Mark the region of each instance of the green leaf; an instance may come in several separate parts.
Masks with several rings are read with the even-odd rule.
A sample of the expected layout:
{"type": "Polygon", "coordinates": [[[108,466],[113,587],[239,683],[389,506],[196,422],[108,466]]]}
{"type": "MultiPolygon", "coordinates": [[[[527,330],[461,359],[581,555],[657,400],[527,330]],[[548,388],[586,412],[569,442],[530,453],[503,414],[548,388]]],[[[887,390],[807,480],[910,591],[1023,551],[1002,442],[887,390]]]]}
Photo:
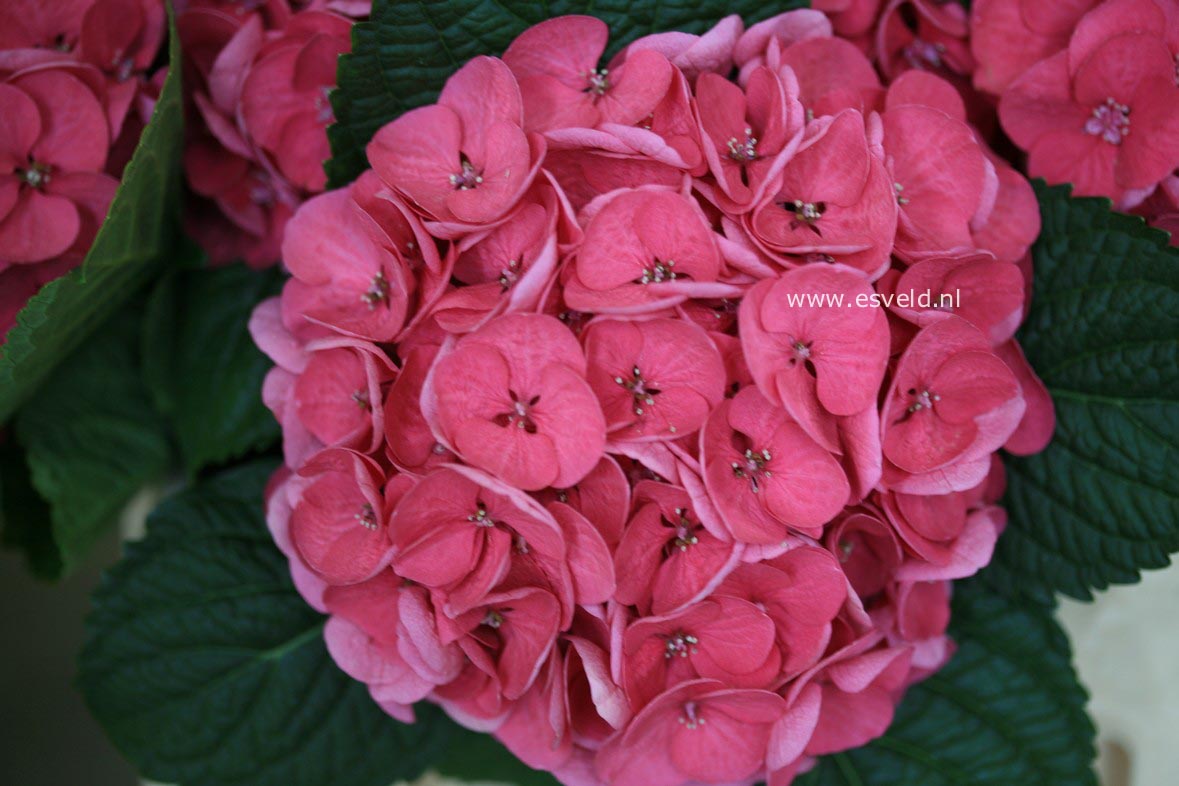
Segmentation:
{"type": "Polygon", "coordinates": [[[188,786],[384,786],[396,780],[416,777],[439,754],[447,728],[431,707],[419,708],[419,723],[406,727],[383,713],[361,685],[336,668],[321,639],[324,619],[297,594],[289,577],[287,563],[272,541],[262,517],[263,488],[275,464],[256,461],[215,476],[167,500],[149,517],[147,538],[128,546],[125,559],[109,571],[95,596],[78,678],[86,701],[117,747],[151,779],[188,786]]]}
{"type": "Polygon", "coordinates": [[[1071,666],[1068,639],[1055,621],[1050,608],[1023,604],[991,590],[984,582],[977,579],[955,584],[951,630],[960,647],[944,669],[909,690],[887,735],[860,749],[823,758],[814,771],[796,781],[796,786],[1024,786],[1097,786],[1092,768],[1094,728],[1085,711],[1086,695],[1071,666]]]}
{"type": "Polygon", "coordinates": [[[1031,312],[1019,336],[1031,364],[1050,389],[1057,410],[1057,430],[1051,445],[1039,456],[1007,459],[1009,524],[997,547],[993,580],[1047,603],[1057,591],[1087,600],[1091,589],[1138,581],[1140,570],[1167,566],[1170,553],[1179,550],[1179,301],[1179,250],[1166,245],[1166,234],[1146,227],[1141,218],[1111,212],[1109,200],[1069,198],[1069,188],[1038,185],[1044,228],[1034,249],[1035,277],[1031,312]]]}
{"type": "Polygon", "coordinates": [[[654,32],[679,31],[702,33],[728,14],[740,14],[748,25],[793,8],[809,6],[807,0],[785,0],[775,3],[747,0],[555,0],[539,3],[520,0],[427,0],[415,3],[375,0],[369,21],[354,25],[352,53],[340,58],[337,88],[330,97],[337,122],[328,129],[333,156],[326,167],[332,186],[346,185],[367,167],[364,148],[378,128],[409,109],[435,101],[446,79],[474,55],[501,55],[513,39],[528,26],[561,14],[591,14],[606,22],[612,32],[606,58],[637,38],[654,32]]]}
{"type": "Polygon", "coordinates": [[[165,423],[152,406],[142,379],[139,351],[141,317],[138,308],[119,312],[49,376],[38,392],[18,413],[14,424],[20,443],[25,446],[33,486],[50,505],[51,536],[60,554],[61,572],[67,573],[77,566],[98,537],[114,524],[124,505],[142,486],[162,476],[167,469],[171,453],[165,423]]]}
{"type": "Polygon", "coordinates": [[[61,556],[53,539],[48,505],[33,488],[29,470],[23,449],[11,437],[0,444],[0,546],[24,553],[30,571],[39,578],[52,579],[60,575],[63,568],[61,556]]]}
{"type": "Polygon", "coordinates": [[[144,333],[145,371],[153,399],[174,427],[184,463],[191,477],[205,465],[216,465],[266,447],[279,439],[278,423],[260,400],[262,380],[272,364],[255,346],[246,327],[256,303],[279,292],[281,277],[276,269],[258,272],[238,264],[217,269],[176,271],[162,278],[150,298],[144,333]]]}
{"type": "Polygon", "coordinates": [[[558,786],[558,782],[550,773],[533,769],[525,764],[489,734],[473,732],[452,722],[449,747],[433,764],[433,769],[445,776],[468,782],[490,782],[512,784],[516,786],[558,786]]]}
{"type": "MultiPolygon", "coordinates": [[[[170,68],[151,119],[125,172],[107,217],[81,267],[43,287],[18,314],[16,326],[12,328],[0,350],[0,425],[50,376],[54,368],[74,350],[149,279],[158,267],[167,263],[179,210],[179,170],[183,132],[183,107],[181,97],[181,67],[170,68]]],[[[180,64],[179,38],[170,24],[169,63],[180,64]]]]}

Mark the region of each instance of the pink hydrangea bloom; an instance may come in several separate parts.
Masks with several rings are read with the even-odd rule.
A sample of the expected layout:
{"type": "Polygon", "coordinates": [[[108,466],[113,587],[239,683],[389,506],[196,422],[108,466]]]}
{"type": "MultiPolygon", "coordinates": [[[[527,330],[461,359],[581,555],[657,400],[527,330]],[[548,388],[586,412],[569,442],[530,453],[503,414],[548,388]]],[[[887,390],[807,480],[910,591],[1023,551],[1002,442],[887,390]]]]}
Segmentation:
{"type": "MultiPolygon", "coordinates": [[[[437,103],[408,112],[379,131],[368,149],[373,168],[349,187],[308,199],[288,223],[283,253],[293,278],[251,321],[257,343],[276,361],[263,392],[283,427],[286,463],[269,494],[268,523],[307,602],[331,615],[325,634],[332,657],[392,715],[409,720],[414,701],[432,701],[465,727],[493,734],[526,764],[584,786],[788,783],[818,756],[865,744],[885,731],[907,686],[939,669],[951,655],[949,584],[986,566],[1005,523],[1000,447],[1025,455],[1043,448],[1055,426],[1051,399],[1012,338],[1027,309],[1026,259],[1040,222],[1030,184],[988,147],[993,110],[972,91],[966,15],[934,0],[828,0],[749,27],[729,17],[701,36],[665,32],[637,40],[605,64],[607,28],[593,17],[554,18],[522,32],[500,59],[477,57],[450,78],[437,103]]],[[[218,21],[233,37],[282,17],[279,5],[218,21]]],[[[215,174],[228,180],[248,176],[246,156],[215,174]]],[[[1142,208],[1165,212],[1171,191],[1160,190],[1142,208]]],[[[226,47],[219,43],[193,55],[211,64],[226,47]]],[[[283,120],[306,125],[305,107],[283,120]]]]}
{"type": "Polygon", "coordinates": [[[1176,81],[1176,55],[1179,51],[1179,13],[1168,16],[1154,0],[1110,0],[1087,13],[1076,25],[1066,48],[1034,64],[1010,83],[1000,98],[999,111],[1003,126],[1016,144],[1028,151],[1028,173],[1055,182],[1073,182],[1077,195],[1103,195],[1118,201],[1138,201],[1179,166],[1179,85],[1176,81]]]}
{"type": "Polygon", "coordinates": [[[185,219],[187,229],[217,264],[241,258],[257,268],[278,261],[285,224],[305,199],[324,190],[327,180],[322,166],[330,154],[325,127],[335,120],[329,103],[338,55],[350,51],[352,18],[367,16],[369,3],[316,1],[296,10],[285,0],[246,4],[217,0],[189,2],[177,19],[185,56],[185,78],[199,123],[189,125],[185,153],[185,172],[189,187],[203,199],[190,200],[185,219]]]}
{"type": "Polygon", "coordinates": [[[162,0],[81,0],[52,4],[14,0],[0,8],[0,163],[0,276],[4,289],[0,304],[0,344],[24,304],[45,284],[82,263],[106,215],[123,169],[138,141],[165,70],[149,75],[165,33],[165,9],[162,0]]]}

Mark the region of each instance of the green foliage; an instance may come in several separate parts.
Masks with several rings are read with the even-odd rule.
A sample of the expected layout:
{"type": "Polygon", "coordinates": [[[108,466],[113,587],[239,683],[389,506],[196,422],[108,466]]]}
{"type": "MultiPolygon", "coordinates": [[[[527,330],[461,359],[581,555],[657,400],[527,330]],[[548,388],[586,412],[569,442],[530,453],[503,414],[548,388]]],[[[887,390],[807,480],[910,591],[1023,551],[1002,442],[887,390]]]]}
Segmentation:
{"type": "Polygon", "coordinates": [[[79,564],[95,541],[114,523],[125,504],[141,487],[165,474],[171,457],[165,424],[153,408],[142,380],[139,351],[141,317],[138,309],[123,309],[50,374],[38,391],[17,414],[15,428],[20,444],[26,447],[32,485],[49,508],[27,497],[15,522],[27,533],[21,539],[34,545],[29,559],[40,565],[43,576],[56,563],[56,574],[67,573],[79,564]],[[57,551],[56,559],[49,558],[44,546],[51,540],[57,551]]]}
{"type": "Polygon", "coordinates": [[[396,779],[417,777],[440,754],[447,726],[432,708],[420,708],[418,724],[402,725],[381,711],[361,684],[337,670],[322,641],[323,620],[295,591],[288,574],[287,561],[276,548],[262,518],[263,488],[274,464],[257,461],[217,475],[167,500],[149,517],[147,538],[129,545],[125,559],[109,572],[95,596],[78,678],[87,703],[115,743],[149,778],[185,786],[386,786],[396,779]]]}
{"type": "Polygon", "coordinates": [[[380,127],[409,109],[434,101],[447,78],[472,57],[483,54],[498,55],[528,26],[552,17],[569,14],[589,14],[604,20],[612,30],[607,57],[642,35],[675,30],[701,34],[726,15],[739,14],[748,25],[793,8],[809,6],[805,0],[766,3],[755,0],[659,0],[652,2],[628,2],[624,0],[550,0],[540,3],[517,0],[430,0],[414,3],[375,0],[370,20],[353,26],[353,52],[340,58],[337,88],[330,97],[337,122],[328,131],[334,157],[326,164],[330,182],[336,187],[351,181],[367,166],[364,147],[380,127]]]}
{"type": "Polygon", "coordinates": [[[22,552],[32,573],[41,579],[53,579],[61,574],[63,567],[60,553],[53,539],[48,506],[33,487],[23,449],[10,437],[0,445],[0,546],[22,552]]]}
{"type": "Polygon", "coordinates": [[[257,303],[278,292],[281,278],[277,270],[254,271],[238,263],[227,268],[174,271],[159,281],[150,299],[143,337],[146,375],[155,404],[169,420],[175,432],[183,462],[191,477],[205,465],[216,465],[264,448],[279,438],[279,425],[261,402],[261,383],[272,363],[255,347],[246,325],[257,303]]]}
{"type": "Polygon", "coordinates": [[[1047,604],[1058,591],[1086,600],[1092,588],[1138,581],[1139,570],[1164,567],[1179,546],[1179,326],[1179,250],[1166,245],[1166,235],[1145,226],[1141,218],[1111,212],[1108,200],[1071,198],[1067,187],[1038,185],[1044,229],[1034,249],[1035,281],[1031,312],[1019,336],[1029,360],[1049,388],[1057,409],[1057,431],[1048,449],[1037,456],[1007,459],[1009,525],[1000,541],[990,575],[998,586],[1007,586],[1047,604]]]}

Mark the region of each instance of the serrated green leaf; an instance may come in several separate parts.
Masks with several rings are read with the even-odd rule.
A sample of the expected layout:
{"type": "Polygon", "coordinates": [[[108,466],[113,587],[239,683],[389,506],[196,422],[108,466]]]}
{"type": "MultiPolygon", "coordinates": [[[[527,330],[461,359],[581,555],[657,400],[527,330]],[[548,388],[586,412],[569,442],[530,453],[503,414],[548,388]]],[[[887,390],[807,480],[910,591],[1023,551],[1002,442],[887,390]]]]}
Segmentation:
{"type": "Polygon", "coordinates": [[[337,89],[330,95],[336,121],[328,130],[333,156],[326,167],[332,187],[347,184],[367,167],[364,147],[380,127],[409,109],[434,101],[447,78],[469,59],[480,54],[499,55],[526,27],[549,18],[569,14],[591,14],[608,23],[611,33],[607,57],[635,39],[650,33],[672,31],[702,33],[726,15],[740,14],[748,25],[793,8],[810,6],[808,0],[784,0],[775,4],[749,0],[553,0],[541,3],[518,0],[429,0],[413,3],[375,0],[369,20],[353,26],[353,52],[340,58],[337,89]]]}
{"type": "Polygon", "coordinates": [[[254,345],[246,326],[256,303],[279,292],[282,276],[274,269],[259,272],[237,264],[217,269],[177,271],[161,279],[151,297],[144,332],[145,372],[154,400],[173,426],[185,466],[191,476],[203,467],[223,463],[276,443],[280,433],[277,422],[261,401],[260,390],[264,376],[273,364],[254,345]]]}
{"type": "MultiPolygon", "coordinates": [[[[181,96],[181,68],[173,67],[168,73],[152,116],[127,167],[108,214],[82,266],[42,288],[18,314],[17,321],[0,350],[0,424],[4,423],[69,354],[148,281],[156,269],[167,264],[179,210],[179,170],[183,130],[183,108],[181,96]]],[[[179,38],[169,22],[169,63],[180,64],[179,38]]]]}
{"type": "Polygon", "coordinates": [[[1067,187],[1049,187],[1037,182],[1044,228],[1034,248],[1035,278],[1031,313],[1018,337],[1031,364],[1048,386],[1057,407],[1057,430],[1049,448],[1037,456],[1007,459],[1009,524],[999,543],[990,577],[1041,602],[1049,602],[1056,591],[1087,600],[1091,589],[1138,581],[1140,570],[1169,565],[1168,554],[1179,550],[1179,249],[1166,245],[1166,234],[1146,227],[1141,218],[1111,212],[1109,200],[1071,198],[1067,187]]]}
{"type": "Polygon", "coordinates": [[[109,571],[96,594],[80,665],[79,683],[87,703],[119,749],[149,778],[185,786],[386,786],[396,779],[416,777],[442,750],[446,727],[432,708],[419,707],[419,722],[407,727],[381,712],[362,685],[337,670],[322,641],[323,619],[294,591],[285,559],[275,547],[262,518],[263,488],[275,464],[257,461],[220,474],[167,500],[149,517],[147,538],[128,546],[125,559],[109,571]]]}
{"type": "Polygon", "coordinates": [[[1094,727],[1085,712],[1086,695],[1072,670],[1069,641],[1054,619],[1051,608],[1022,604],[990,589],[986,583],[976,579],[955,584],[951,632],[960,647],[944,669],[908,691],[887,734],[864,748],[822,759],[816,769],[796,781],[796,786],[1083,786],[1097,786],[1092,768],[1094,727]]]}
{"type": "Polygon", "coordinates": [[[137,308],[119,312],[90,339],[85,346],[68,357],[47,379],[38,392],[17,414],[14,427],[20,442],[26,449],[33,487],[49,505],[49,517],[37,525],[45,528],[35,542],[42,543],[50,536],[59,554],[61,573],[67,573],[78,565],[93,544],[116,520],[125,503],[143,486],[166,472],[171,454],[165,423],[152,406],[143,382],[139,354],[141,316],[137,308]]]}

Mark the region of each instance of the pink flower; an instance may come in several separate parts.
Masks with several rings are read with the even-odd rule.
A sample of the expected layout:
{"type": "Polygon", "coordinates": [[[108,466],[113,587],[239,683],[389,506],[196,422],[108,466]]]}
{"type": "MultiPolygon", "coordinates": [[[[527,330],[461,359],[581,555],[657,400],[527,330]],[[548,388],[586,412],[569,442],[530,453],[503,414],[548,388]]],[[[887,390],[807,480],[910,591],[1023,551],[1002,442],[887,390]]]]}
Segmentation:
{"type": "Polygon", "coordinates": [[[848,597],[847,579],[833,555],[819,548],[803,545],[800,541],[782,555],[756,563],[743,563],[727,576],[717,591],[718,595],[742,598],[764,610],[774,623],[778,648],[782,656],[781,673],[789,678],[800,674],[818,662],[831,637],[832,624],[848,597]]]}
{"type": "Polygon", "coordinates": [[[834,449],[837,438],[835,416],[853,415],[874,405],[888,358],[888,324],[883,310],[871,304],[872,288],[854,271],[839,266],[811,265],[792,270],[774,279],[765,279],[753,287],[741,304],[740,321],[742,347],[759,390],[768,399],[785,408],[813,439],[834,449]],[[844,307],[815,305],[791,301],[813,295],[843,295],[844,307]],[[863,304],[853,307],[857,298],[862,298],[863,304]]]}
{"type": "Polygon", "coordinates": [[[977,89],[1001,95],[1010,83],[1034,64],[1066,48],[1069,36],[1076,22],[1100,0],[1065,0],[1061,2],[1045,3],[1038,0],[976,0],[971,7],[971,50],[977,64],[973,79],[977,89]]]}
{"type": "Polygon", "coordinates": [[[66,66],[31,69],[14,75],[0,85],[0,99],[6,108],[0,121],[0,265],[44,262],[72,250],[80,256],[88,249],[114,195],[117,181],[103,173],[110,141],[104,106],[88,85],[66,66]]]}
{"type": "Polygon", "coordinates": [[[741,542],[768,544],[783,540],[790,529],[814,535],[847,503],[850,490],[847,479],[838,462],[781,409],[774,406],[755,388],[746,388],[730,401],[723,402],[714,411],[701,435],[701,455],[708,492],[732,537],[741,542]]]}
{"type": "Polygon", "coordinates": [[[260,51],[241,84],[241,121],[252,140],[270,155],[285,178],[295,186],[309,192],[322,191],[327,181],[322,164],[331,156],[324,128],[334,120],[328,96],[335,83],[336,62],[339,55],[350,51],[351,21],[331,13],[311,11],[297,14],[283,30],[280,38],[270,41],[260,51]]]}
{"type": "Polygon", "coordinates": [[[1175,54],[1163,37],[1168,21],[1161,8],[1151,0],[1112,0],[1086,15],[1078,24],[1065,50],[1037,63],[1012,82],[1000,99],[999,112],[1003,127],[1016,143],[1028,152],[1028,173],[1055,182],[1073,182],[1077,195],[1102,195],[1121,201],[1132,191],[1151,189],[1179,165],[1179,87],[1175,80],[1175,54]]]}
{"type": "Polygon", "coordinates": [[[752,232],[771,249],[796,254],[826,254],[875,278],[879,276],[887,265],[897,225],[897,205],[896,192],[882,160],[873,153],[861,115],[853,110],[845,110],[826,123],[809,124],[807,137],[783,170],[781,184],[771,199],[752,214],[752,232]]]}
{"type": "Polygon", "coordinates": [[[656,319],[643,322],[608,320],[591,323],[583,337],[588,365],[587,379],[601,403],[611,440],[650,440],[677,439],[691,435],[702,426],[710,411],[723,397],[724,373],[720,355],[703,330],[677,320],[656,319]]]}
{"type": "Polygon", "coordinates": [[[291,515],[291,537],[295,546],[311,568],[331,584],[350,584],[370,578],[387,565],[393,554],[381,491],[383,478],[378,466],[364,455],[346,449],[333,449],[320,454],[300,470],[307,482],[291,515]]]}
{"type": "Polygon", "coordinates": [[[764,765],[772,727],[787,711],[782,697],[764,690],[729,689],[719,681],[703,679],[684,683],[659,697],[637,716],[624,734],[616,736],[600,753],[597,763],[598,777],[616,786],[674,786],[696,782],[733,783],[754,776],[764,765]]]}
{"type": "Polygon", "coordinates": [[[449,290],[435,305],[434,318],[443,329],[458,333],[475,329],[501,313],[535,309],[555,274],[557,263],[557,221],[570,220],[558,194],[551,189],[538,189],[535,199],[527,197],[512,216],[480,238],[458,255],[452,275],[465,286],[449,290]]]}
{"type": "Polygon", "coordinates": [[[492,223],[506,214],[526,191],[536,173],[543,151],[543,142],[534,136],[531,140],[522,130],[523,112],[517,81],[501,60],[481,56],[473,60],[448,80],[436,104],[410,111],[380,130],[368,146],[368,157],[379,177],[413,203],[427,217],[439,221],[478,225],[492,223]]]}
{"type": "Polygon", "coordinates": [[[718,74],[704,73],[697,82],[696,98],[703,133],[707,140],[705,155],[724,195],[738,213],[759,201],[765,188],[786,163],[801,135],[803,122],[801,107],[794,96],[788,96],[780,79],[770,69],[760,68],[752,72],[744,92],[718,74]]]}
{"type": "Polygon", "coordinates": [[[406,266],[392,240],[376,221],[356,204],[347,188],[323,194],[308,201],[289,223],[284,239],[284,260],[293,277],[284,289],[283,308],[298,314],[283,318],[296,334],[322,334],[328,330],[371,341],[388,341],[397,336],[405,321],[411,281],[406,278],[406,266]]]}
{"type": "MultiPolygon", "coordinates": [[[[369,149],[374,166],[350,187],[310,199],[289,223],[284,251],[292,277],[281,297],[258,308],[250,329],[274,363],[263,394],[284,427],[285,468],[268,489],[268,523],[304,598],[330,615],[325,634],[332,657],[394,717],[411,720],[413,701],[433,701],[464,727],[494,735],[526,764],[582,786],[788,783],[819,756],[861,745],[883,734],[907,686],[940,668],[951,654],[949,584],[985,566],[1005,525],[1001,447],[1024,454],[1043,448],[1055,426],[1051,398],[1011,338],[1027,310],[1028,250],[1040,227],[1031,185],[986,145],[985,105],[966,90],[965,15],[934,0],[823,0],[822,11],[791,11],[748,29],[731,16],[704,35],[658,34],[637,41],[601,68],[607,28],[592,17],[558,17],[524,31],[500,60],[476,57],[449,81],[437,104],[410,112],[379,131],[369,149]],[[896,78],[884,89],[870,57],[896,78]]],[[[263,228],[271,213],[249,210],[246,186],[260,162],[275,189],[294,174],[274,166],[283,138],[260,153],[228,108],[250,78],[279,93],[329,45],[281,1],[247,12],[190,9],[189,52],[211,91],[197,103],[209,123],[207,160],[193,181],[263,228]],[[230,68],[233,62],[271,64],[274,74],[230,68]]],[[[311,93],[259,105],[305,127],[311,93]]],[[[1147,216],[1170,210],[1169,179],[1158,193],[1132,192],[1147,216]]],[[[1108,21],[1078,26],[1079,48],[1096,46],[1108,21]]]]}
{"type": "Polygon", "coordinates": [[[603,198],[587,227],[585,237],[565,289],[566,302],[575,309],[608,313],[636,313],[673,305],[692,297],[722,296],[736,293],[737,289],[717,282],[721,261],[715,238],[695,204],[685,196],[667,191],[645,189],[618,192],[603,198]]]}
{"type": "Polygon", "coordinates": [[[655,615],[669,614],[706,597],[736,565],[741,547],[720,540],[706,530],[695,515],[687,493],[673,486],[645,481],[635,486],[636,510],[626,527],[615,556],[618,585],[615,599],[655,615]]]}
{"type": "Polygon", "coordinates": [[[566,561],[566,549],[560,526],[544,509],[521,493],[496,483],[482,474],[466,469],[440,468],[421,480],[402,498],[388,525],[397,551],[393,565],[397,574],[438,593],[447,613],[455,618],[486,603],[485,598],[506,580],[512,580],[511,568],[527,563],[539,566],[544,587],[563,596],[567,604],[572,602],[571,580],[566,561]]]}
{"type": "Polygon", "coordinates": [[[987,254],[972,254],[956,257],[928,257],[901,273],[891,288],[896,296],[903,296],[905,305],[898,299],[892,312],[921,327],[955,314],[969,322],[985,334],[992,345],[1001,344],[1012,336],[1023,318],[1024,290],[1023,276],[1015,265],[998,261],[987,254]]]}
{"type": "Polygon", "coordinates": [[[924,494],[967,489],[980,482],[989,467],[989,455],[1006,441],[1017,426],[1025,407],[1015,376],[991,350],[984,335],[959,317],[948,317],[924,328],[914,339],[898,363],[882,415],[883,454],[892,466],[910,477],[888,483],[896,489],[924,494]]]}
{"type": "Polygon", "coordinates": [[[877,27],[876,43],[877,53],[885,77],[890,79],[909,69],[918,69],[940,73],[947,77],[962,75],[969,77],[975,67],[968,40],[969,28],[966,9],[960,3],[943,0],[891,0],[883,12],[877,27]]]}
{"type": "Polygon", "coordinates": [[[586,361],[573,334],[557,320],[543,315],[504,315],[458,342],[453,351],[439,357],[423,392],[423,409],[439,438],[465,460],[518,487],[529,490],[573,485],[594,467],[605,444],[605,424],[600,407],[585,378],[586,361]]]}
{"type": "Polygon", "coordinates": [[[642,618],[632,623],[625,631],[622,644],[624,689],[633,709],[643,708],[665,690],[685,681],[700,678],[715,679],[730,687],[763,688],[772,686],[781,666],[781,655],[777,648],[773,620],[752,603],[738,598],[718,595],[666,616],[642,618]]]}
{"type": "Polygon", "coordinates": [[[744,24],[739,16],[731,15],[722,19],[702,36],[678,32],[657,33],[642,37],[629,44],[622,54],[622,60],[639,51],[649,50],[661,53],[691,82],[704,73],[726,74],[732,69],[734,46],[744,31],[744,24]]]}
{"type": "Polygon", "coordinates": [[[972,244],[971,227],[973,221],[984,220],[993,204],[993,195],[998,186],[996,175],[967,124],[936,109],[911,104],[891,106],[882,115],[884,134],[883,145],[899,207],[896,243],[898,253],[904,258],[914,260],[933,253],[970,248],[972,244]],[[936,160],[929,155],[930,149],[939,151],[936,160]]]}
{"type": "Polygon", "coordinates": [[[524,103],[525,127],[531,131],[546,131],[573,126],[591,128],[603,123],[633,125],[651,113],[668,89],[673,70],[666,57],[650,48],[628,52],[626,61],[616,67],[599,68],[608,33],[605,23],[589,16],[564,16],[542,22],[521,33],[504,52],[504,61],[519,80],[524,103]]]}

